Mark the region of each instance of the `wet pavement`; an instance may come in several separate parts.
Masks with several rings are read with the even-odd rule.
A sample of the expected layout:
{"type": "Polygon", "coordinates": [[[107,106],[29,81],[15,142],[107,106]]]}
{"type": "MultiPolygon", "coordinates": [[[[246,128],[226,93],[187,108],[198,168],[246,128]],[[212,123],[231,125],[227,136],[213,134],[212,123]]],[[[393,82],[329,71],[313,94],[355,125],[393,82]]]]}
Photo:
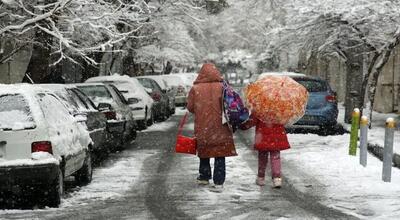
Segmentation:
{"type": "Polygon", "coordinates": [[[292,186],[291,181],[309,180],[314,186],[318,185],[317,181],[303,173],[295,164],[284,163],[283,173],[289,169],[288,176],[284,176],[284,185],[282,189],[273,189],[267,181],[266,187],[259,187],[254,184],[257,166],[256,153],[250,148],[252,139],[245,133],[239,133],[235,135],[235,142],[240,156],[227,158],[227,176],[224,191],[220,193],[211,192],[208,186],[198,186],[195,180],[197,176],[198,160],[195,156],[174,154],[174,146],[178,121],[181,116],[172,116],[169,120],[138,134],[137,140],[127,146],[125,150],[113,154],[95,169],[93,183],[83,187],[70,186],[60,208],[25,210],[0,210],[0,219],[350,219],[354,218],[331,208],[319,204],[319,196],[323,194],[323,190],[307,190],[308,183],[304,183],[304,190],[299,191],[292,186]]]}

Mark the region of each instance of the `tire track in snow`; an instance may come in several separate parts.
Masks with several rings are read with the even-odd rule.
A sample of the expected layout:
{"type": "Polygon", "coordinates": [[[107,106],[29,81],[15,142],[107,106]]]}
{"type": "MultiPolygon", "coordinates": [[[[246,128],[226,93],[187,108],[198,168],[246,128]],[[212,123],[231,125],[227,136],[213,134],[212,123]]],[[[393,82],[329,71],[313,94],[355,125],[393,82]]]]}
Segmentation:
{"type": "MultiPolygon", "coordinates": [[[[294,185],[290,183],[292,179],[301,176],[301,179],[308,179],[315,184],[312,185],[318,185],[318,181],[314,178],[301,171],[302,169],[293,164],[289,163],[282,157],[282,162],[284,167],[291,170],[290,175],[283,177],[284,183],[282,188],[278,192],[295,206],[299,207],[305,210],[319,218],[324,219],[359,219],[353,216],[348,215],[336,209],[322,205],[319,201],[320,200],[317,195],[305,192],[302,192],[294,187],[294,185]],[[296,176],[292,175],[296,174],[296,176]]],[[[244,143],[248,146],[247,151],[252,151],[247,161],[253,168],[255,173],[257,172],[257,156],[256,152],[252,149],[252,141],[249,140],[249,138],[253,138],[253,134],[250,132],[237,132],[236,137],[241,141],[239,142],[244,143]]]]}

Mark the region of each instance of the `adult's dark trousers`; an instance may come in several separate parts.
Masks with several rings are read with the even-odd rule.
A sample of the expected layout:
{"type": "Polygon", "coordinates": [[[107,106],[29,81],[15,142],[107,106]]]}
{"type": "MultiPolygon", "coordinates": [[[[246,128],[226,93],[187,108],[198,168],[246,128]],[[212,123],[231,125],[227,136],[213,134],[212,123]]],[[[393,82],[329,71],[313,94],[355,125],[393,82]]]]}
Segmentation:
{"type": "Polygon", "coordinates": [[[214,171],[212,176],[210,162],[210,158],[200,158],[200,162],[199,171],[200,175],[199,179],[204,180],[209,180],[212,178],[215,185],[220,185],[224,184],[225,180],[226,172],[225,161],[225,157],[218,157],[214,158],[214,171]]]}

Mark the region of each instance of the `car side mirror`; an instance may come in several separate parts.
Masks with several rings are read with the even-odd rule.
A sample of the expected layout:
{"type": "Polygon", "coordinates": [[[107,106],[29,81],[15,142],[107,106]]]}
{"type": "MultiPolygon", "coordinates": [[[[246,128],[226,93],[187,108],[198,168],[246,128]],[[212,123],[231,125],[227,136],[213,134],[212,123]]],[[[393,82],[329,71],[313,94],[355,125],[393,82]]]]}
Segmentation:
{"type": "Polygon", "coordinates": [[[118,90],[122,93],[129,93],[129,91],[127,90],[118,90]]]}
{"type": "Polygon", "coordinates": [[[166,88],[165,90],[164,88],[162,91],[161,89],[162,93],[166,94],[167,92],[166,88]]]}
{"type": "Polygon", "coordinates": [[[138,103],[140,100],[136,98],[128,98],[127,102],[128,102],[129,105],[138,103]]]}
{"type": "Polygon", "coordinates": [[[100,111],[107,111],[111,110],[111,104],[107,103],[99,103],[97,109],[100,111]]]}
{"type": "Polygon", "coordinates": [[[74,117],[76,121],[77,122],[86,122],[87,120],[87,114],[83,113],[76,113],[75,115],[74,113],[74,117]]]}

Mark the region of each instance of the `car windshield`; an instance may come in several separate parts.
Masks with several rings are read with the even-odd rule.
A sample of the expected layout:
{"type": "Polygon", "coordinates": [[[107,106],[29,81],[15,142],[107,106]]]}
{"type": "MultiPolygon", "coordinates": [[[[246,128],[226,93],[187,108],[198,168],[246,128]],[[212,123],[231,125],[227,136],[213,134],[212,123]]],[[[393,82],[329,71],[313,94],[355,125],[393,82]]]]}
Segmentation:
{"type": "Polygon", "coordinates": [[[78,86],[79,89],[86,95],[97,105],[100,103],[110,103],[114,100],[113,99],[110,93],[105,86],[101,85],[92,85],[88,86],[78,86]]]}
{"type": "Polygon", "coordinates": [[[0,129],[8,130],[27,129],[35,127],[35,123],[32,116],[29,106],[26,100],[23,95],[17,94],[10,94],[6,95],[0,95],[0,129]]]}
{"type": "Polygon", "coordinates": [[[301,79],[297,79],[295,80],[306,88],[308,92],[323,92],[327,91],[327,87],[325,83],[321,81],[315,80],[301,79]]]}

